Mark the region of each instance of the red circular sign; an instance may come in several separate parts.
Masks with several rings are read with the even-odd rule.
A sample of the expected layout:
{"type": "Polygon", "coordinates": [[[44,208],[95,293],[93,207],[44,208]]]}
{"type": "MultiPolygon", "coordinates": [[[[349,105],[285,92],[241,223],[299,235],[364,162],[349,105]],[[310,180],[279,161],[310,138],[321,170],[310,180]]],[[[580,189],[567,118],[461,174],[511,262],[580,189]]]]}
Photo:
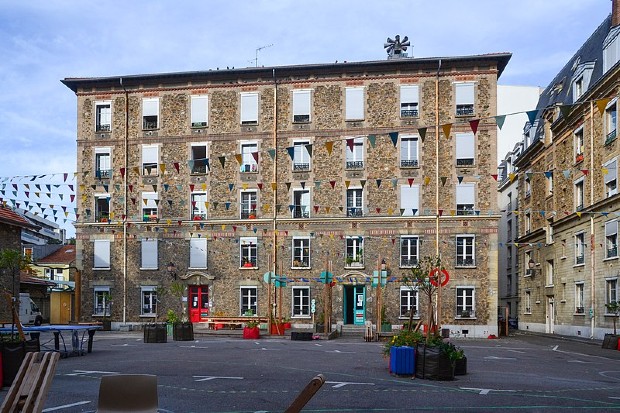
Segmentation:
{"type": "MultiPolygon", "coordinates": [[[[435,274],[441,271],[437,267],[430,272],[429,277],[431,284],[432,284],[436,287],[438,287],[438,279],[439,277],[435,274]]],[[[446,286],[449,281],[449,274],[447,270],[443,269],[444,270],[441,270],[442,277],[441,282],[441,287],[446,286]]]]}

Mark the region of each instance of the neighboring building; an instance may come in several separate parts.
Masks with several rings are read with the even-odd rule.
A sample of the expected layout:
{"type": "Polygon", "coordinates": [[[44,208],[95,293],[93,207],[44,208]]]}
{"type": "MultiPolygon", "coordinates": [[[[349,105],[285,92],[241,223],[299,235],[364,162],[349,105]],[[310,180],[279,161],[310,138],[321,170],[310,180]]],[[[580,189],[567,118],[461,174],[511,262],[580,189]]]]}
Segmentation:
{"type": "Polygon", "coordinates": [[[98,78],[68,78],[62,82],[77,94],[78,126],[77,202],[80,216],[76,225],[77,266],[82,270],[83,320],[100,319],[109,292],[114,323],[144,323],[167,311],[158,307],[157,292],[178,277],[187,286],[188,318],[198,322],[207,314],[240,315],[249,309],[265,317],[275,296],[263,275],[274,268],[287,279],[277,313],[289,318],[298,326],[312,323],[312,299],[321,311],[325,288],[319,277],[331,260],[335,283],[327,300],[333,302],[333,323],[364,325],[366,320],[377,322],[380,312],[376,302],[384,302],[387,321],[398,326],[412,310],[418,319],[427,309],[419,293],[398,282],[421,257],[434,255],[437,243],[451,281],[442,290],[441,326],[468,336],[485,336],[497,332],[497,268],[498,224],[496,184],[492,174],[496,169],[496,131],[497,82],[511,54],[489,54],[472,56],[436,58],[393,58],[383,61],[239,69],[98,78]],[[390,276],[379,301],[372,274],[384,259],[390,276]],[[469,121],[480,119],[476,134],[469,121]]]}
{"type": "Polygon", "coordinates": [[[49,289],[48,299],[47,302],[41,302],[39,306],[43,314],[44,320],[49,320],[53,324],[65,324],[75,319],[75,303],[74,294],[76,266],[75,268],[76,250],[75,245],[65,245],[54,252],[40,259],[33,263],[32,268],[36,273],[37,277],[51,281],[53,287],[49,289]]]}
{"type": "Polygon", "coordinates": [[[43,245],[52,244],[65,244],[67,240],[66,237],[66,230],[62,228],[57,224],[45,218],[31,212],[21,209],[17,209],[16,211],[34,225],[35,227],[22,232],[22,241],[25,246],[43,245]]]}
{"type": "Polygon", "coordinates": [[[606,18],[543,92],[537,106],[538,112],[533,125],[526,125],[524,150],[515,163],[519,170],[519,237],[514,245],[518,248],[520,277],[520,307],[519,328],[529,330],[598,338],[611,331],[615,314],[608,314],[605,304],[618,300],[618,279],[620,275],[618,248],[618,234],[619,198],[617,194],[618,155],[617,122],[620,45],[620,0],[613,0],[611,17],[606,18]]]}

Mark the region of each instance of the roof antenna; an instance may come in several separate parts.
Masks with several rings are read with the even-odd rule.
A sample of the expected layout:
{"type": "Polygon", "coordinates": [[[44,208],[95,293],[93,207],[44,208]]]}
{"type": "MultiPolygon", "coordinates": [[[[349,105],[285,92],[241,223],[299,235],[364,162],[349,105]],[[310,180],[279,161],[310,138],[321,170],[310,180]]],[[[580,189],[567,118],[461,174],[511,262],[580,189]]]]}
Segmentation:
{"type": "Polygon", "coordinates": [[[262,46],[255,49],[255,59],[250,60],[249,62],[255,62],[255,67],[258,67],[258,52],[261,50],[274,46],[274,44],[270,44],[268,45],[262,46]]]}

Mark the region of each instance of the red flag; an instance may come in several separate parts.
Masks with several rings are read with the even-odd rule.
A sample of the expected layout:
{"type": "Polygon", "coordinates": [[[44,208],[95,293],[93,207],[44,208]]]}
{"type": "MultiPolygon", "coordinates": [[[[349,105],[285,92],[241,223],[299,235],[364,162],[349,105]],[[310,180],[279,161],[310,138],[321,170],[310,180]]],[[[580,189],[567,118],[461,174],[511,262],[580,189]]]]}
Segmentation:
{"type": "Polygon", "coordinates": [[[495,174],[490,175],[493,177],[496,182],[498,180],[498,176],[499,175],[495,174]]]}
{"type": "Polygon", "coordinates": [[[332,189],[334,189],[336,181],[335,180],[331,180],[333,181],[330,181],[330,186],[331,184],[332,189]]]}
{"type": "Polygon", "coordinates": [[[478,127],[480,120],[481,119],[475,119],[470,121],[469,120],[470,127],[473,133],[476,134],[477,132],[478,127]]]}
{"type": "Polygon", "coordinates": [[[414,181],[414,178],[408,178],[408,182],[410,187],[411,187],[414,181]]]}

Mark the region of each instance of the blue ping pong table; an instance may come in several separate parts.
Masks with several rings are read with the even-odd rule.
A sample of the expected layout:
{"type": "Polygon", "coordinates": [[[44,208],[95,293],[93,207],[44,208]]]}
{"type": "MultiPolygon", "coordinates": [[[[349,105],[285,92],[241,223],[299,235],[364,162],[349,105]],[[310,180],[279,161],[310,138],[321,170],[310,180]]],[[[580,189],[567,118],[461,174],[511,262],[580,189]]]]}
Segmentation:
{"type": "MultiPolygon", "coordinates": [[[[32,333],[36,333],[51,332],[53,335],[54,347],[49,349],[60,353],[64,357],[71,355],[82,355],[92,352],[92,348],[93,338],[96,331],[103,327],[96,325],[46,325],[44,326],[22,326],[23,333],[30,333],[32,338],[32,333]],[[70,334],[71,339],[70,344],[70,349],[68,348],[67,343],[68,338],[65,340],[64,334],[70,334]],[[62,350],[60,345],[62,341],[62,350]],[[83,348],[86,343],[86,349],[83,348]]],[[[2,327],[0,332],[14,332],[18,329],[9,327],[2,327]]],[[[46,344],[50,343],[51,339],[41,344],[42,347],[47,348],[46,344]]]]}

